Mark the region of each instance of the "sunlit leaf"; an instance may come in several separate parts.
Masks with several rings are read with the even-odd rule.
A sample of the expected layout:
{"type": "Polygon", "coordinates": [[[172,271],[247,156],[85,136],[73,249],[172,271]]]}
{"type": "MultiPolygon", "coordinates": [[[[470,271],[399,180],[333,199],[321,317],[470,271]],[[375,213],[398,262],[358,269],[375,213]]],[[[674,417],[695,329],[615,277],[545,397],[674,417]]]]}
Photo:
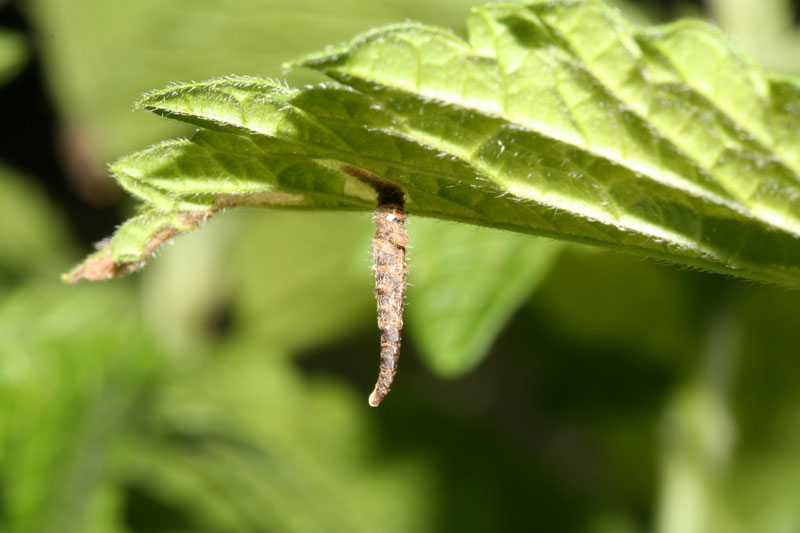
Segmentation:
{"type": "MultiPolygon", "coordinates": [[[[264,79],[230,78],[178,85],[147,95],[138,106],[205,127],[190,140],[168,142],[122,160],[112,167],[121,185],[162,213],[211,213],[226,206],[255,205],[334,209],[370,209],[375,195],[356,176],[365,170],[403,188],[411,213],[595,244],[731,274],[797,286],[800,269],[799,133],[779,125],[788,119],[776,107],[772,80],[715,28],[699,22],[681,22],[662,27],[635,29],[600,2],[493,4],[473,11],[468,43],[444,30],[416,24],[400,24],[367,32],[345,45],[299,61],[350,86],[331,85],[297,90],[264,79]]],[[[112,252],[113,263],[126,264],[128,257],[112,252]]],[[[130,226],[115,238],[128,240],[130,226]]],[[[781,79],[792,93],[795,80],[781,79]]]]}

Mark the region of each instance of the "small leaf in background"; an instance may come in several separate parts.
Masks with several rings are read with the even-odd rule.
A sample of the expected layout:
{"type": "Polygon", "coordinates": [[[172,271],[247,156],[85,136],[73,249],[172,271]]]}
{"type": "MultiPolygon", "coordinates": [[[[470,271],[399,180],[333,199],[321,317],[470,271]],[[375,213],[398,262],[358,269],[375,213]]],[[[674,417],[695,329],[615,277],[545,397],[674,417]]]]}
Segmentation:
{"type": "Polygon", "coordinates": [[[26,41],[22,34],[15,31],[7,30],[0,28],[0,84],[4,83],[15,76],[23,66],[27,58],[28,53],[28,49],[26,41]]]}
{"type": "Polygon", "coordinates": [[[66,252],[71,248],[63,220],[54,212],[42,193],[29,179],[0,163],[0,227],[7,229],[0,233],[0,285],[5,283],[7,279],[25,279],[37,273],[51,275],[64,265],[66,252]]]}
{"type": "Polygon", "coordinates": [[[438,373],[448,376],[458,376],[474,368],[487,354],[493,341],[521,303],[526,300],[549,271],[562,245],[558,242],[427,219],[417,219],[409,226],[412,247],[409,258],[411,272],[406,315],[411,339],[419,348],[426,362],[438,373]]]}

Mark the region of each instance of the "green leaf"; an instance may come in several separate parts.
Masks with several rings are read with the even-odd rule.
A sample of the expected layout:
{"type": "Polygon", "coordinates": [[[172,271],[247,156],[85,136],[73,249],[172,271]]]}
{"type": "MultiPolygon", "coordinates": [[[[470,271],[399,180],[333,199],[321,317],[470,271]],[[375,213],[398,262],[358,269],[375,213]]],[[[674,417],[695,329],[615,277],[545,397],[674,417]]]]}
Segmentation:
{"type": "Polygon", "coordinates": [[[71,246],[64,222],[54,211],[42,192],[32,183],[30,177],[21,175],[0,162],[0,227],[14,229],[0,233],[0,287],[5,286],[7,281],[24,279],[44,272],[48,277],[64,266],[64,257],[71,246]]]}
{"type": "Polygon", "coordinates": [[[23,36],[17,32],[3,29],[0,29],[0,85],[13,77],[18,72],[25,62],[28,52],[26,42],[23,36]]]}
{"type": "MultiPolygon", "coordinates": [[[[369,31],[347,44],[301,60],[296,64],[317,69],[341,83],[296,90],[268,80],[229,78],[172,86],[144,97],[139,107],[205,127],[191,139],[162,144],[116,163],[113,169],[121,185],[162,213],[212,211],[235,205],[263,205],[299,208],[368,209],[374,205],[374,194],[358,178],[366,171],[403,188],[410,213],[594,244],[719,272],[796,286],[800,284],[800,186],[800,132],[789,127],[798,120],[785,94],[796,94],[798,83],[794,78],[770,78],[714,27],[695,21],[643,29],[630,26],[613,10],[596,1],[494,4],[473,10],[467,42],[444,30],[416,24],[400,24],[369,31]]],[[[126,264],[124,256],[111,254],[115,263],[126,264]]]]}
{"type": "Polygon", "coordinates": [[[408,305],[406,311],[411,338],[419,347],[426,362],[439,373],[448,376],[457,376],[474,368],[486,355],[493,341],[513,313],[550,270],[553,261],[562,247],[559,243],[542,239],[528,239],[514,234],[428,220],[414,222],[410,229],[411,238],[417,243],[411,251],[410,260],[411,266],[408,305]]]}

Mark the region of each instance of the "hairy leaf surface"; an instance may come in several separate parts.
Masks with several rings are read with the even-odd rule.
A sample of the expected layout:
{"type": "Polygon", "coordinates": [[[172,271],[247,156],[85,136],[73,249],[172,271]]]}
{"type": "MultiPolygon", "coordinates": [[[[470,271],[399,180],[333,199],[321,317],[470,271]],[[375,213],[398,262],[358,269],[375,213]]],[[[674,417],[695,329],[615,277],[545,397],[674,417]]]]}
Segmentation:
{"type": "MultiPolygon", "coordinates": [[[[717,29],[696,21],[642,29],[631,26],[604,4],[590,0],[491,4],[472,11],[467,41],[445,30],[411,23],[388,26],[362,34],[349,43],[307,57],[294,64],[320,70],[338,83],[299,89],[255,78],[230,78],[176,85],[147,95],[138,106],[204,128],[190,139],[165,143],[120,161],[112,167],[120,183],[157,213],[202,220],[225,206],[252,205],[323,209],[372,209],[376,196],[363,179],[373,175],[402,187],[411,213],[599,245],[724,273],[800,286],[800,136],[797,97],[800,87],[796,78],[769,76],[717,29]]],[[[128,224],[115,235],[110,257],[115,265],[141,263],[164,228],[150,223],[150,240],[142,238],[141,224],[128,224]]],[[[86,276],[85,264],[70,275],[71,280],[86,276]]],[[[192,227],[169,224],[173,234],[192,227]]]]}

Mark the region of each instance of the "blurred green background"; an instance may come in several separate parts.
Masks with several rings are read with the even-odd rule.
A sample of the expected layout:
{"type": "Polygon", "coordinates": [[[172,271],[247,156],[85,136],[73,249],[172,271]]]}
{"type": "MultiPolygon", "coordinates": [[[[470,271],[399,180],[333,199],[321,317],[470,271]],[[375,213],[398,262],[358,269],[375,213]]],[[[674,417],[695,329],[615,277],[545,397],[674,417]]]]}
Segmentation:
{"type": "MultiPolygon", "coordinates": [[[[303,213],[251,210],[232,211],[164,248],[141,275],[106,283],[65,286],[57,278],[136,208],[106,176],[105,163],[162,139],[191,133],[181,124],[129,110],[140,93],[177,81],[231,74],[284,77],[293,85],[320,81],[311,72],[280,73],[281,62],[341,41],[378,24],[414,19],[464,32],[469,0],[293,0],[137,0],[0,0],[0,101],[3,120],[0,159],[0,531],[17,533],[124,532],[552,531],[606,533],[799,532],[800,528],[800,294],[560,243],[437,221],[412,219],[406,341],[395,389],[379,410],[366,405],[378,368],[378,341],[369,264],[371,214],[303,213]]],[[[711,18],[733,34],[747,51],[768,68],[800,74],[799,6],[782,0],[711,0],[704,4],[675,1],[617,4],[636,23],[656,23],[682,16],[711,18]]]]}

